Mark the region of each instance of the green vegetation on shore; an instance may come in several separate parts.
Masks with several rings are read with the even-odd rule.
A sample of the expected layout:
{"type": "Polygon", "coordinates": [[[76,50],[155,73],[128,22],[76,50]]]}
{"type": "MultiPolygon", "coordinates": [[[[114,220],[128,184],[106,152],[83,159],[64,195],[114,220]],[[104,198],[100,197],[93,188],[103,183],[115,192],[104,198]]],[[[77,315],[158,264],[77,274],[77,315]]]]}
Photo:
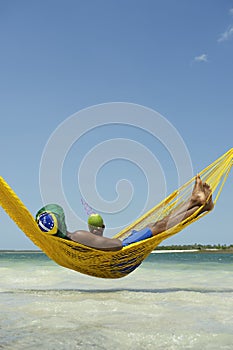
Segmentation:
{"type": "Polygon", "coordinates": [[[233,244],[229,245],[224,244],[224,245],[219,244],[213,245],[208,244],[208,245],[197,244],[195,243],[196,244],[182,245],[178,245],[160,246],[156,247],[156,250],[197,250],[201,251],[212,250],[219,250],[217,251],[224,250],[232,250],[233,253],[233,244]]]}

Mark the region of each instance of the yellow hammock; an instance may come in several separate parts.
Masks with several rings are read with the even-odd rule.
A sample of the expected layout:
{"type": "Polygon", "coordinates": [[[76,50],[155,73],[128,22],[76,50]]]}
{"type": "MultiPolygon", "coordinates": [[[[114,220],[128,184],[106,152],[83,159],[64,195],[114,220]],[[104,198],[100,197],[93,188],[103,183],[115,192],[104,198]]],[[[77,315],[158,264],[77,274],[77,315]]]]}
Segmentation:
{"type": "MultiPolygon", "coordinates": [[[[165,239],[177,233],[207,213],[204,213],[196,217],[198,211],[188,218],[177,225],[153,237],[130,245],[125,247],[119,251],[103,251],[94,249],[72,241],[64,239],[44,233],[39,229],[32,215],[2,177],[0,177],[0,204],[8,214],[25,234],[50,258],[62,266],[89,275],[102,278],[117,278],[124,277],[138,267],[145,258],[149,255],[152,250],[165,239]]],[[[195,178],[192,179],[161,202],[129,226],[113,237],[121,239],[126,237],[130,234],[132,229],[140,229],[144,227],[149,223],[157,221],[182,204],[190,196],[194,183],[195,178]]],[[[203,181],[208,183],[211,187],[213,194],[214,203],[216,203],[233,163],[233,148],[199,173],[203,181]]]]}

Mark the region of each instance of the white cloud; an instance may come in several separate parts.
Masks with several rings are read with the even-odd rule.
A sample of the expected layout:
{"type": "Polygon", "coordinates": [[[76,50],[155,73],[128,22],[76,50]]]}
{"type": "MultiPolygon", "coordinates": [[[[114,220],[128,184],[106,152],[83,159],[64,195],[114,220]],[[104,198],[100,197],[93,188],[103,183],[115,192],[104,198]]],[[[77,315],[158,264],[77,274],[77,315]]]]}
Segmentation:
{"type": "MultiPolygon", "coordinates": [[[[232,37],[233,37],[233,25],[229,27],[225,32],[221,34],[220,39],[219,37],[218,42],[222,42],[228,40],[232,37]]],[[[233,12],[233,9],[232,10],[233,12]]]]}
{"type": "Polygon", "coordinates": [[[229,11],[230,15],[233,15],[233,9],[232,7],[229,11]]]}
{"type": "Polygon", "coordinates": [[[205,54],[201,54],[203,55],[197,56],[194,58],[194,61],[199,62],[208,62],[207,55],[205,54]]]}

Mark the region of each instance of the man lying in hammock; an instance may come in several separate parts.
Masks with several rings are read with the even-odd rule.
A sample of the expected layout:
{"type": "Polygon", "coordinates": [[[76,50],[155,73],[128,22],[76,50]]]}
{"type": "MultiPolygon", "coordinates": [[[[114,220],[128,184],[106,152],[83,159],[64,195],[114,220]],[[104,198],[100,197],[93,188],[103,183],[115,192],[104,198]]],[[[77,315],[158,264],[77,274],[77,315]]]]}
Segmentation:
{"type": "Polygon", "coordinates": [[[198,215],[206,211],[210,211],[214,206],[212,199],[212,193],[210,187],[207,183],[203,183],[199,175],[197,175],[192,193],[190,199],[179,208],[155,223],[150,224],[140,231],[132,231],[132,234],[122,241],[120,239],[114,238],[103,237],[105,226],[101,217],[99,215],[100,223],[94,225],[92,214],[89,218],[89,231],[79,230],[72,233],[68,232],[66,227],[64,211],[61,207],[55,204],[50,204],[40,209],[36,215],[36,220],[40,229],[45,232],[56,235],[63,238],[72,240],[84,245],[100,250],[111,251],[119,250],[128,245],[154,236],[170,228],[175,226],[195,213],[199,208],[203,206],[198,215]]]}

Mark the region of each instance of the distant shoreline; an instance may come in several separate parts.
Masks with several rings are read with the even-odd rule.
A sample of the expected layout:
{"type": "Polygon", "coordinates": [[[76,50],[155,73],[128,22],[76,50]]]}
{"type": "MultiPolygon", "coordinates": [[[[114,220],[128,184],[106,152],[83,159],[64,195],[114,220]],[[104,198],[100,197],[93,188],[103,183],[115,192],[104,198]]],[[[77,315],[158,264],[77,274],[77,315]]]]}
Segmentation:
{"type": "Polygon", "coordinates": [[[0,250],[0,253],[44,253],[43,251],[39,250],[0,250]]]}
{"type": "MultiPolygon", "coordinates": [[[[224,253],[233,254],[233,248],[220,248],[218,249],[214,248],[190,249],[165,249],[161,249],[162,247],[160,249],[156,249],[151,252],[153,254],[172,253],[224,253]]],[[[0,250],[0,253],[4,253],[27,254],[33,253],[34,254],[45,254],[43,251],[39,250],[11,250],[7,249],[9,250],[0,250]]]]}
{"type": "Polygon", "coordinates": [[[176,249],[178,250],[168,249],[163,250],[161,249],[156,249],[151,253],[157,253],[155,254],[164,253],[201,253],[220,253],[233,254],[233,249],[200,249],[202,250],[196,249],[176,249]]]}

